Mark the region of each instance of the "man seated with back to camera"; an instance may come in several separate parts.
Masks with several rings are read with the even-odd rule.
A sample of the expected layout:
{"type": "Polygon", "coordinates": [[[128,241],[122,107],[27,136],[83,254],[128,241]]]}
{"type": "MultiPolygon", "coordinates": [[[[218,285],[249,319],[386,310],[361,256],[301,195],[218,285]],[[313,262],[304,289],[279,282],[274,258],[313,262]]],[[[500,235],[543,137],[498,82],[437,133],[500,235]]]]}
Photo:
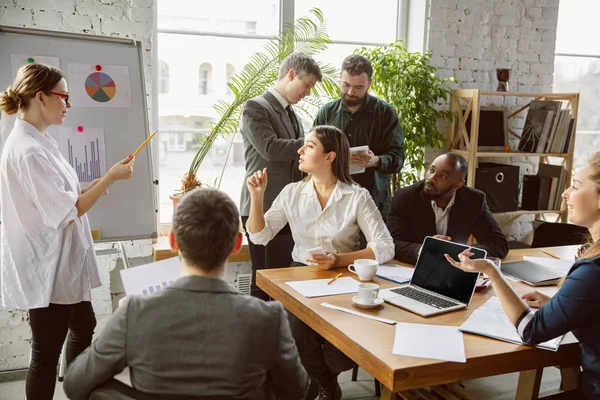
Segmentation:
{"type": "MultiPolygon", "coordinates": [[[[167,397],[171,395],[181,398],[264,400],[272,395],[278,399],[301,400],[306,392],[309,381],[293,339],[286,312],[279,301],[267,302],[241,293],[224,280],[228,256],[241,248],[240,217],[236,206],[228,195],[215,189],[200,188],[187,193],[177,205],[173,219],[173,227],[169,237],[172,249],[178,252],[181,263],[181,277],[165,288],[149,296],[128,296],[113,314],[96,341],[74,360],[65,377],[64,389],[69,399],[87,400],[91,391],[129,366],[132,386],[139,391],[167,397]]],[[[109,383],[123,393],[127,390],[114,380],[109,383]]]]}
{"type": "Polygon", "coordinates": [[[395,248],[395,259],[410,264],[416,264],[419,252],[425,237],[430,236],[461,243],[466,243],[471,235],[477,240],[477,247],[487,251],[488,256],[503,258],[508,254],[508,243],[500,227],[487,206],[485,194],[477,189],[465,186],[465,182],[468,166],[466,159],[461,155],[454,153],[446,153],[436,158],[426,172],[425,179],[407,187],[400,188],[393,197],[392,208],[387,223],[388,228],[394,240],[395,248]]]}

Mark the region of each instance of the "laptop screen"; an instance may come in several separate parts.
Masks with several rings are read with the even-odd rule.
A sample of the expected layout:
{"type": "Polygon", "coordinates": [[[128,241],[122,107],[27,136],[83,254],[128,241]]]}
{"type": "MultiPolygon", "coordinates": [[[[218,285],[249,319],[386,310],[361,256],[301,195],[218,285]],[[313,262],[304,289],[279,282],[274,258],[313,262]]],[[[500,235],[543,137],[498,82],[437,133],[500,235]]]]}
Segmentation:
{"type": "MultiPolygon", "coordinates": [[[[457,261],[458,259],[458,254],[465,250],[468,246],[451,242],[435,239],[430,237],[426,237],[420,254],[417,262],[411,284],[415,285],[432,292],[440,294],[466,304],[470,302],[478,277],[478,273],[467,273],[453,266],[445,259],[444,254],[448,254],[457,261]]],[[[476,254],[471,258],[486,258],[486,252],[480,249],[472,248],[472,252],[476,254]]]]}

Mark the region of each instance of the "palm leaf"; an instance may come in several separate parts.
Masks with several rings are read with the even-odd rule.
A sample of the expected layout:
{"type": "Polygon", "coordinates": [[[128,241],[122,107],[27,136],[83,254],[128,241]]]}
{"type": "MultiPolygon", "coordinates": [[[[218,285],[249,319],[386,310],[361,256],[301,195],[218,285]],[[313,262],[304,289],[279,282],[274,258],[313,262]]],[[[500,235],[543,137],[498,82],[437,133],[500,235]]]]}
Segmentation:
{"type": "MultiPolygon", "coordinates": [[[[228,84],[234,97],[231,101],[219,100],[213,107],[220,117],[218,121],[211,124],[211,132],[203,137],[200,142],[200,146],[191,163],[187,176],[195,177],[199,168],[216,140],[231,134],[235,134],[238,130],[243,106],[246,101],[260,95],[276,82],[280,63],[290,54],[296,51],[314,55],[326,49],[332,43],[326,32],[326,25],[321,11],[317,8],[310,10],[308,17],[302,17],[297,20],[295,25],[287,25],[281,35],[268,40],[261,51],[254,54],[240,72],[234,75],[228,84]]],[[[306,100],[306,104],[316,107],[323,102],[314,99],[324,98],[328,99],[336,97],[338,92],[337,81],[338,74],[337,70],[329,65],[321,66],[323,74],[323,82],[313,92],[314,98],[306,100]]]]}

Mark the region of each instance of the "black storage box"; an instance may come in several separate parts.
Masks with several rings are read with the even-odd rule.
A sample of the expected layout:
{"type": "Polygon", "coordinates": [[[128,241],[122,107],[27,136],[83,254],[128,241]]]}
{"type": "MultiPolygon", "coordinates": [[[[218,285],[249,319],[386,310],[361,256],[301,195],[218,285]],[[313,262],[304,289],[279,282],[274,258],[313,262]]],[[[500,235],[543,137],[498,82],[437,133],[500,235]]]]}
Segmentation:
{"type": "Polygon", "coordinates": [[[518,210],[519,178],[520,170],[519,166],[493,163],[480,163],[476,170],[475,187],[486,194],[487,203],[491,212],[509,212],[518,210]]]}

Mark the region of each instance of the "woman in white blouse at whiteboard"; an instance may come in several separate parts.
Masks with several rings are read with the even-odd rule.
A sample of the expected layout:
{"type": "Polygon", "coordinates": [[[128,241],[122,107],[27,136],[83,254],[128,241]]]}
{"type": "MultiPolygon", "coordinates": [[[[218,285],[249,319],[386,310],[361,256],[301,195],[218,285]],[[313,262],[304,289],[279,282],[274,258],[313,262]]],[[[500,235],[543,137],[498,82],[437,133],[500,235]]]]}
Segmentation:
{"type": "MultiPolygon", "coordinates": [[[[350,147],[345,134],[334,126],[316,126],[305,139],[305,145],[299,149],[299,170],[310,174],[304,181],[288,184],[273,202],[271,207],[263,216],[263,198],[268,179],[268,170],[258,171],[246,181],[251,197],[250,214],[246,224],[250,240],[256,244],[266,245],[288,222],[295,242],[292,255],[295,265],[315,263],[323,270],[349,265],[357,259],[375,259],[381,263],[389,262],[394,257],[394,242],[368,190],[354,185],[349,172],[350,147]],[[359,250],[359,231],[364,233],[368,244],[365,249],[359,250]],[[327,255],[309,255],[307,250],[316,247],[322,247],[327,255]]],[[[324,398],[338,398],[342,395],[337,382],[337,374],[353,367],[353,362],[304,323],[290,313],[289,322],[303,363],[311,379],[308,398],[314,399],[318,394],[324,398]]]]}
{"type": "Polygon", "coordinates": [[[2,306],[8,309],[29,310],[29,320],[32,331],[32,353],[26,384],[26,399],[52,399],[56,380],[56,369],[62,346],[69,331],[66,358],[68,363],[90,345],[96,321],[91,302],[91,289],[101,285],[88,219],[86,214],[114,182],[132,177],[134,159],[128,158],[114,165],[106,175],[82,189],[75,171],[59,152],[58,145],[47,133],[48,126],[62,124],[71,105],[64,76],[58,69],[38,64],[30,64],[21,68],[13,85],[0,95],[0,110],[7,115],[20,114],[6,141],[0,158],[1,250],[2,306]]]}

